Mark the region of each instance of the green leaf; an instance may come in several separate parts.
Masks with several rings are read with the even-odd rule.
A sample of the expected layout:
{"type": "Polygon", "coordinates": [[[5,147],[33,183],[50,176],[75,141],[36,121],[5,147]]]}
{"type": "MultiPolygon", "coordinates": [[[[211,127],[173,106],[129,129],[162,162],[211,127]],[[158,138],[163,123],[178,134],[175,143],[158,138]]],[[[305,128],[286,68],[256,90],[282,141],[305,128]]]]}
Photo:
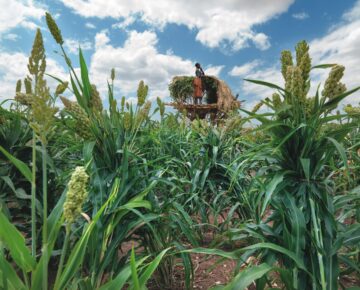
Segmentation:
{"type": "Polygon", "coordinates": [[[99,210],[94,217],[92,221],[88,226],[78,242],[76,244],[72,251],[64,268],[64,271],[61,276],[59,282],[59,289],[66,289],[67,285],[72,277],[75,275],[83,260],[86,250],[90,235],[95,226],[95,225],[103,213],[106,208],[107,208],[108,204],[112,202],[118,192],[120,183],[119,179],[116,179],[109,198],[108,199],[99,210]]]}
{"type": "Polygon", "coordinates": [[[333,143],[340,155],[344,164],[345,167],[348,171],[347,159],[344,147],[337,141],[334,139],[330,137],[327,137],[327,139],[333,143]]]}
{"type": "Polygon", "coordinates": [[[274,251],[279,252],[287,256],[293,260],[297,265],[300,268],[308,273],[308,272],[303,262],[295,253],[288,250],[282,247],[272,243],[259,243],[240,249],[243,251],[257,249],[269,249],[274,251]]]}
{"type": "Polygon", "coordinates": [[[133,283],[131,288],[129,289],[132,290],[141,290],[140,286],[139,279],[136,268],[136,264],[135,255],[134,247],[132,247],[131,255],[130,259],[131,271],[132,277],[132,281],[133,283]]]}
{"type": "Polygon", "coordinates": [[[85,97],[84,102],[87,108],[89,105],[89,104],[91,96],[91,90],[92,90],[89,78],[87,66],[84,58],[83,55],[81,48],[79,48],[79,58],[81,73],[81,77],[83,85],[83,96],[85,97]]]}
{"type": "Polygon", "coordinates": [[[0,151],[10,160],[23,175],[29,182],[32,182],[32,175],[31,171],[27,165],[25,163],[18,159],[13,156],[8,152],[1,146],[0,147],[0,151]]]}
{"type": "Polygon", "coordinates": [[[325,69],[330,68],[337,65],[338,64],[324,64],[320,65],[317,65],[312,67],[311,69],[325,69]]]}
{"type": "Polygon", "coordinates": [[[36,262],[31,255],[30,250],[26,247],[25,240],[21,233],[17,230],[15,226],[11,224],[4,214],[0,211],[0,239],[6,246],[9,250],[11,255],[15,262],[23,271],[28,272],[35,268],[36,262]]]}
{"type": "Polygon", "coordinates": [[[277,172],[271,181],[266,188],[265,199],[263,202],[261,213],[261,215],[262,217],[264,213],[276,188],[283,180],[284,176],[284,173],[281,173],[277,172]]]}
{"type": "Polygon", "coordinates": [[[322,106],[322,111],[325,111],[334,107],[335,105],[336,107],[338,103],[347,97],[347,96],[352,94],[360,89],[360,87],[358,87],[356,88],[339,95],[334,97],[327,102],[322,106]]]}
{"type": "MultiPolygon", "coordinates": [[[[62,195],[58,201],[56,205],[48,217],[48,229],[49,235],[48,240],[48,244],[46,245],[48,253],[52,253],[56,240],[57,240],[60,229],[63,222],[62,214],[63,210],[63,204],[65,200],[66,194],[67,189],[65,189],[62,195]]],[[[47,259],[46,262],[43,255],[41,257],[37,264],[36,268],[32,275],[32,285],[31,289],[34,290],[41,289],[42,283],[43,267],[47,267],[50,259],[50,255],[47,255],[47,259]]]]}
{"type": "Polygon", "coordinates": [[[85,102],[84,104],[83,98],[77,87],[73,78],[71,74],[70,76],[70,80],[72,87],[74,93],[78,103],[83,109],[88,107],[86,105],[85,102]]]}
{"type": "Polygon", "coordinates": [[[25,286],[18,276],[16,272],[11,265],[11,264],[6,261],[6,260],[1,253],[0,256],[0,289],[19,290],[24,290],[27,288],[25,286]]]}
{"type": "Polygon", "coordinates": [[[230,259],[237,259],[240,257],[239,250],[232,252],[228,252],[221,250],[217,249],[201,248],[193,248],[195,249],[191,249],[182,251],[182,252],[191,253],[195,253],[211,255],[215,255],[230,259]]]}
{"type": "Polygon", "coordinates": [[[244,79],[246,81],[261,85],[276,89],[281,90],[279,91],[284,91],[285,93],[285,90],[277,85],[267,82],[258,80],[244,79]]]}
{"type": "MultiPolygon", "coordinates": [[[[124,269],[122,269],[120,273],[112,280],[106,283],[106,284],[99,288],[99,290],[108,290],[119,289],[123,289],[123,288],[125,284],[128,280],[131,274],[131,265],[127,264],[124,269]]],[[[136,262],[136,268],[137,268],[149,257],[147,256],[137,261],[136,262]]]]}
{"type": "Polygon", "coordinates": [[[144,287],[149,279],[157,268],[162,259],[166,253],[167,252],[171,249],[170,248],[166,248],[168,249],[164,249],[160,254],[159,253],[156,257],[146,268],[146,269],[139,279],[140,287],[144,287]]]}
{"type": "Polygon", "coordinates": [[[254,266],[247,268],[235,276],[234,280],[228,285],[223,288],[223,290],[244,290],[252,283],[256,280],[262,277],[272,269],[272,267],[265,263],[263,263],[258,266],[254,266]]]}
{"type": "Polygon", "coordinates": [[[310,159],[308,158],[300,158],[301,163],[303,170],[304,173],[307,180],[308,182],[310,179],[310,159]]]}

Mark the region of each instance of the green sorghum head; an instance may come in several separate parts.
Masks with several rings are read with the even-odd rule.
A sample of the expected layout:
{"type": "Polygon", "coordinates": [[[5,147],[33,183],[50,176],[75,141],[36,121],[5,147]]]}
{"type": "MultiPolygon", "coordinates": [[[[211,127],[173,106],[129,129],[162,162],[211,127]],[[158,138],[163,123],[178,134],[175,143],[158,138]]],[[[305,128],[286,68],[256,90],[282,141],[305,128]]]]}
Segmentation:
{"type": "Polygon", "coordinates": [[[90,120],[85,111],[82,107],[79,106],[77,102],[73,102],[62,96],[60,96],[60,98],[65,107],[65,110],[71,114],[76,121],[76,130],[77,134],[85,139],[90,139],[92,135],[91,134],[90,126],[91,124],[90,120]]]}
{"type": "Polygon", "coordinates": [[[144,84],[144,81],[140,81],[138,86],[137,93],[138,105],[141,106],[145,103],[145,100],[147,96],[148,92],[148,86],[144,84]]]}
{"type": "Polygon", "coordinates": [[[358,115],[360,118],[360,107],[354,107],[350,104],[349,104],[344,107],[344,111],[349,115],[358,115]]]}
{"type": "Polygon", "coordinates": [[[274,93],[272,96],[272,100],[274,108],[277,109],[280,107],[282,102],[281,99],[280,95],[278,93],[274,93]]]}
{"type": "Polygon", "coordinates": [[[33,97],[31,94],[26,94],[18,92],[15,96],[15,100],[21,104],[21,105],[30,106],[32,105],[32,101],[33,97]]]}
{"type": "Polygon", "coordinates": [[[57,25],[55,21],[52,17],[50,13],[46,12],[46,22],[50,32],[55,40],[58,44],[63,45],[64,42],[62,37],[61,32],[57,25]]]}
{"type": "Polygon", "coordinates": [[[34,41],[30,57],[29,58],[28,69],[30,73],[30,74],[35,75],[40,79],[43,75],[45,71],[46,67],[46,61],[45,52],[42,35],[40,29],[37,29],[36,35],[34,41]]]}
{"type": "Polygon", "coordinates": [[[165,112],[165,105],[158,96],[157,99],[157,103],[159,108],[160,116],[163,117],[165,112]]]}
{"type": "Polygon", "coordinates": [[[306,83],[309,78],[310,74],[311,66],[311,59],[309,53],[309,46],[305,40],[299,42],[296,46],[296,56],[297,66],[301,69],[302,73],[302,77],[304,82],[304,91],[310,89],[306,87],[306,83]]]}
{"type": "Polygon", "coordinates": [[[307,117],[310,117],[314,107],[315,103],[315,97],[310,97],[312,98],[308,98],[306,99],[305,108],[305,113],[307,117]]]}
{"type": "Polygon", "coordinates": [[[87,188],[89,176],[86,172],[84,167],[79,167],[74,168],[75,169],[68,184],[68,190],[66,195],[66,199],[64,205],[64,217],[67,224],[72,224],[81,213],[82,211],[82,206],[86,199],[88,194],[87,188]]]}
{"type": "Polygon", "coordinates": [[[20,79],[19,79],[16,84],[16,88],[15,92],[18,93],[22,92],[21,91],[21,89],[22,83],[20,79]]]}
{"type": "Polygon", "coordinates": [[[253,106],[252,113],[256,113],[263,105],[263,102],[261,102],[257,103],[254,107],[253,106]]]}
{"type": "Polygon", "coordinates": [[[331,70],[327,79],[324,86],[322,93],[323,96],[331,99],[332,98],[346,91],[346,88],[344,84],[340,83],[340,81],[344,74],[345,67],[341,65],[335,65],[331,70]]]}
{"type": "Polygon", "coordinates": [[[131,127],[132,119],[131,121],[131,116],[129,112],[125,112],[123,118],[124,129],[127,130],[129,130],[131,127]]]}
{"type": "Polygon", "coordinates": [[[304,103],[305,102],[304,98],[305,100],[303,89],[303,85],[302,72],[299,67],[293,66],[288,66],[287,70],[287,74],[285,86],[285,90],[293,95],[293,97],[297,98],[300,103],[304,103]]]}
{"type": "Polygon", "coordinates": [[[99,93],[95,85],[92,84],[91,87],[92,87],[91,91],[90,102],[90,108],[95,112],[101,112],[103,109],[102,101],[99,93]]]}
{"type": "Polygon", "coordinates": [[[115,77],[115,70],[113,67],[111,70],[111,80],[114,81],[115,77]]]}
{"type": "Polygon", "coordinates": [[[26,94],[31,94],[32,92],[32,83],[30,78],[28,77],[24,79],[25,89],[26,94]]]}
{"type": "Polygon", "coordinates": [[[287,67],[289,66],[293,66],[293,62],[291,52],[289,50],[285,50],[281,52],[281,70],[284,80],[286,80],[287,74],[287,67]]]}
{"type": "Polygon", "coordinates": [[[124,111],[125,101],[126,100],[125,96],[122,96],[121,101],[121,111],[124,111]]]}
{"type": "Polygon", "coordinates": [[[66,90],[68,86],[68,82],[66,81],[61,83],[57,86],[55,93],[56,95],[60,95],[61,94],[66,90]]]}
{"type": "Polygon", "coordinates": [[[304,55],[308,54],[309,48],[309,46],[305,40],[301,40],[303,41],[298,42],[295,48],[296,52],[296,61],[297,66],[300,66],[301,61],[304,55]]]}

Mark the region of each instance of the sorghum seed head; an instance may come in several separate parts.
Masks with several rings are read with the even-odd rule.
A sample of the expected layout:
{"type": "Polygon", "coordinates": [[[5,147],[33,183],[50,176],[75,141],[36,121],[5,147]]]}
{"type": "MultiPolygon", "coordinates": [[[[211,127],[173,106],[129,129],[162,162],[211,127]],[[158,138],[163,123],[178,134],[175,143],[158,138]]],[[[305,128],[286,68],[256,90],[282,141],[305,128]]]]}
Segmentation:
{"type": "Polygon", "coordinates": [[[144,84],[144,81],[140,81],[138,86],[137,95],[138,101],[138,105],[141,106],[145,103],[145,100],[147,96],[148,92],[148,86],[144,84]]]}
{"type": "Polygon", "coordinates": [[[52,34],[53,37],[58,44],[63,45],[64,42],[62,37],[61,32],[57,25],[55,21],[52,17],[50,13],[46,12],[46,22],[51,34],[52,34]]]}
{"type": "Polygon", "coordinates": [[[60,95],[61,94],[66,90],[68,86],[68,82],[66,81],[61,83],[57,86],[55,93],[56,95],[60,95]]]}
{"type": "Polygon", "coordinates": [[[292,56],[290,51],[289,50],[285,50],[281,52],[281,71],[284,79],[286,80],[287,74],[287,68],[288,66],[292,66],[293,64],[292,56]]]}
{"type": "Polygon", "coordinates": [[[89,177],[86,172],[84,167],[79,167],[74,168],[75,169],[68,184],[68,190],[66,195],[66,199],[64,205],[64,215],[65,221],[69,224],[73,223],[80,214],[82,210],[82,206],[86,199],[88,194],[87,190],[87,186],[89,177]]]}
{"type": "Polygon", "coordinates": [[[16,84],[16,93],[20,93],[21,92],[21,88],[22,84],[21,80],[18,80],[16,84]]]}

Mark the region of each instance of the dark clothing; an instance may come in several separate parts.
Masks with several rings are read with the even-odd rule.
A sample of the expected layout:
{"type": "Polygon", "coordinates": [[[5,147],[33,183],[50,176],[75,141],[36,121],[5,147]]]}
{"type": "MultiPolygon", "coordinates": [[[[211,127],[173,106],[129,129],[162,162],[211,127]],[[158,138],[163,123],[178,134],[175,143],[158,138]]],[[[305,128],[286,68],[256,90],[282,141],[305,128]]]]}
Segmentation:
{"type": "Polygon", "coordinates": [[[196,68],[196,72],[195,73],[196,77],[203,77],[205,75],[203,70],[200,68],[196,68]]]}

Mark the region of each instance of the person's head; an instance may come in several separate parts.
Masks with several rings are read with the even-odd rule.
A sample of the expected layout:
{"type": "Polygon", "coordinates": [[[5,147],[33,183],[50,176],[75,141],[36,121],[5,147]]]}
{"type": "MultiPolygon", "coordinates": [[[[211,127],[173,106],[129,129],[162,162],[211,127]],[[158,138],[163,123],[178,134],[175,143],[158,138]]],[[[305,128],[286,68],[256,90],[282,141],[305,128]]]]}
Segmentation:
{"type": "Polygon", "coordinates": [[[200,63],[196,63],[195,66],[197,68],[201,68],[201,67],[200,63]]]}

